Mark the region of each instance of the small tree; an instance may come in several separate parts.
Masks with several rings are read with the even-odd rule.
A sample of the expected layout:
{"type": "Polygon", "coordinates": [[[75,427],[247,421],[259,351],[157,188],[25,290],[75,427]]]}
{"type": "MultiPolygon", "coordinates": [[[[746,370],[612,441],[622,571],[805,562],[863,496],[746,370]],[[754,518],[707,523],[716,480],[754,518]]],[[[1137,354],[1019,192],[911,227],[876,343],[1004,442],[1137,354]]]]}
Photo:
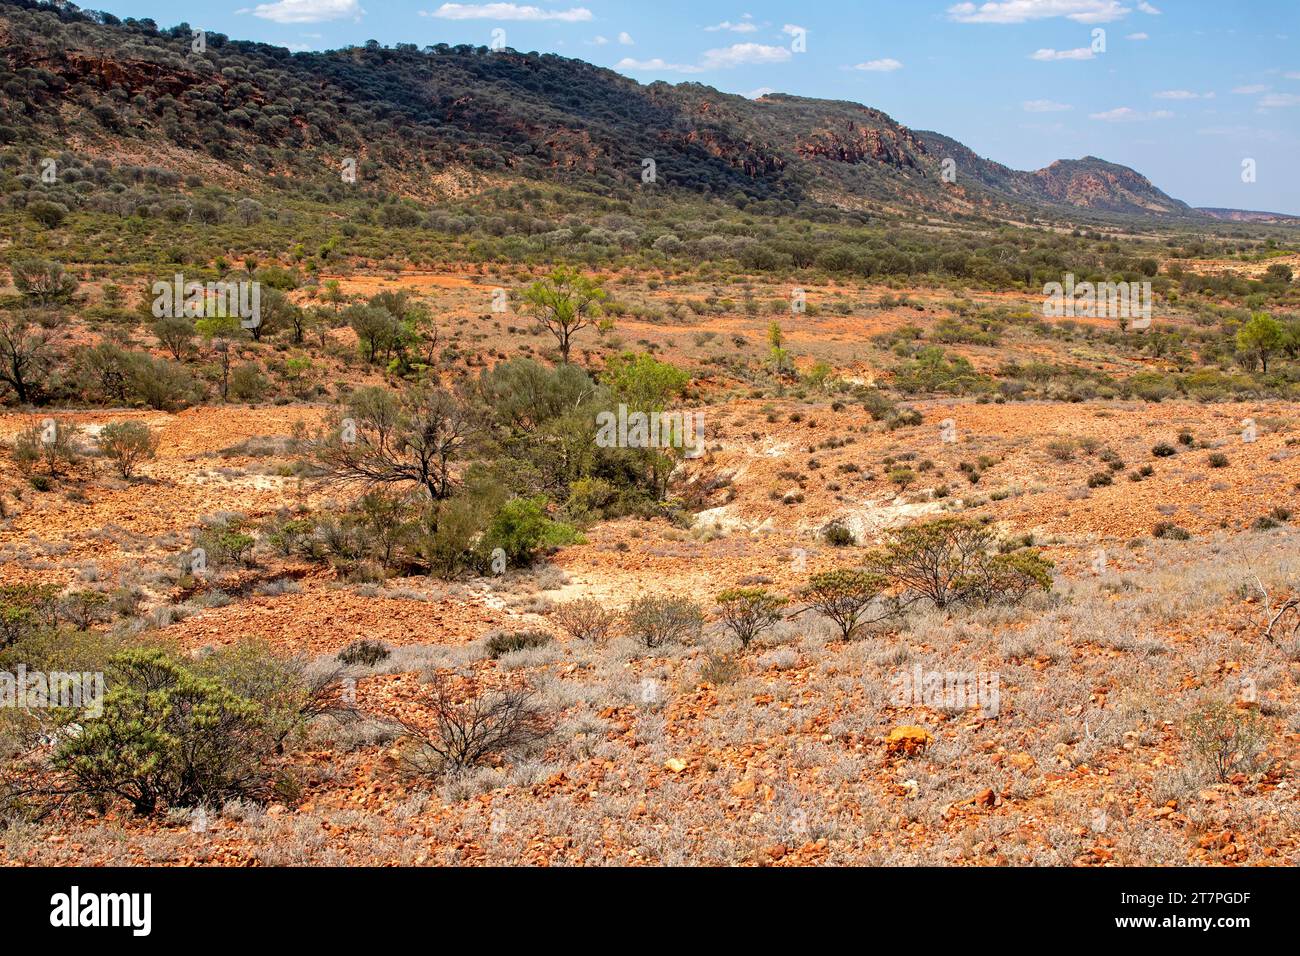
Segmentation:
{"type": "Polygon", "coordinates": [[[152,325],[152,330],[161,345],[168,350],[176,361],[182,361],[192,345],[196,331],[194,321],[185,317],[166,316],[156,320],[152,325]]]}
{"type": "Polygon", "coordinates": [[[1237,331],[1237,345],[1240,350],[1253,353],[1259,356],[1265,375],[1268,370],[1268,363],[1270,356],[1284,348],[1287,340],[1286,331],[1282,325],[1265,313],[1256,313],[1237,331]]]}
{"type": "Polygon", "coordinates": [[[521,296],[527,311],[555,337],[560,350],[562,362],[568,365],[573,334],[597,323],[600,315],[600,303],[608,297],[598,281],[589,279],[573,269],[559,268],[546,277],[530,285],[521,296]]]}
{"type": "Polygon", "coordinates": [[[905,600],[927,599],[938,609],[961,603],[992,603],[999,600],[1018,601],[1036,589],[1048,590],[1051,586],[1050,569],[1052,565],[1030,550],[1001,555],[991,554],[995,541],[992,529],[978,522],[954,517],[891,530],[883,548],[868,557],[868,567],[903,587],[905,600]]]}
{"type": "Polygon", "coordinates": [[[392,351],[400,333],[400,322],[385,308],[372,304],[351,306],[343,313],[349,325],[357,336],[359,349],[368,363],[376,364],[382,356],[386,358],[392,351]]]}
{"type": "Polygon", "coordinates": [[[232,346],[243,337],[243,330],[238,317],[232,316],[199,319],[195,324],[196,331],[212,344],[218,356],[222,377],[222,401],[228,400],[231,368],[234,356],[232,346]]]}
{"type": "Polygon", "coordinates": [[[160,438],[145,424],[137,421],[112,422],[102,429],[99,436],[99,445],[105,456],[115,463],[123,479],[130,479],[139,464],[156,456],[160,438]]]}
{"type": "Polygon", "coordinates": [[[806,586],[800,592],[800,597],[807,605],[806,609],[814,609],[829,619],[839,628],[842,639],[848,640],[864,625],[885,619],[894,611],[887,607],[869,620],[865,619],[886,586],[886,580],[880,575],[852,569],[840,569],[813,575],[806,586]]]}
{"type": "Polygon", "coordinates": [[[358,389],[351,397],[346,411],[310,445],[325,481],[371,487],[412,483],[422,488],[433,503],[449,498],[453,488],[452,467],[476,432],[476,420],[468,405],[446,390],[422,387],[399,395],[380,387],[358,389]]]}
{"type": "Polygon", "coordinates": [[[21,405],[36,401],[40,395],[45,380],[57,358],[51,333],[34,323],[27,312],[0,313],[0,384],[10,387],[21,405]]]}
{"type": "Polygon", "coordinates": [[[763,588],[750,587],[724,590],[716,596],[717,613],[723,626],[739,640],[743,649],[747,649],[752,641],[763,631],[773,626],[784,619],[784,608],[789,603],[787,598],[775,595],[763,588]]]}

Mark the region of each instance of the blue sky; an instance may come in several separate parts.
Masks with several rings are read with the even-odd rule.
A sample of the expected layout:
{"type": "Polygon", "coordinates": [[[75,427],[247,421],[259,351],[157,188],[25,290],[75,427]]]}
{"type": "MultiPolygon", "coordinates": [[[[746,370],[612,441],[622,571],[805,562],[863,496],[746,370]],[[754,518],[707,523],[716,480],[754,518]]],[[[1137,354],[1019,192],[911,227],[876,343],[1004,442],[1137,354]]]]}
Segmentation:
{"type": "Polygon", "coordinates": [[[244,5],[198,0],[84,0],[83,7],[105,9],[119,16],[151,17],[164,27],[184,21],[203,28],[298,49],[327,49],[367,41],[491,45],[495,35],[521,51],[554,52],[614,68],[638,80],[697,81],[746,96],[767,90],[861,102],[883,110],[907,126],[950,134],[983,155],[1023,170],[1089,154],[1134,167],[1167,192],[1192,204],[1300,213],[1300,0],[1000,0],[957,3],[952,0],[634,0],[524,0],[518,3],[442,3],[437,0],[278,0],[244,5]],[[1245,181],[1245,161],[1253,160],[1254,181],[1245,181]]]}

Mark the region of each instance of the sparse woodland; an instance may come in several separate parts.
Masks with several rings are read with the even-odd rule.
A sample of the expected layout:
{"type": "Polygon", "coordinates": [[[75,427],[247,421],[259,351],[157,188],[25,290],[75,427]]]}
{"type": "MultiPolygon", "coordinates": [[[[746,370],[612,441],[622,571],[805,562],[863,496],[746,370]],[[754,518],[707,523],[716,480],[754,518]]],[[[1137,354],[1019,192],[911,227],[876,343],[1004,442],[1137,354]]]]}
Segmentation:
{"type": "Polygon", "coordinates": [[[1300,721],[1300,225],[1199,219],[1179,202],[1145,218],[1130,209],[1052,205],[991,168],[959,202],[927,168],[937,142],[865,107],[853,116],[890,145],[887,162],[830,134],[849,105],[777,97],[771,114],[697,84],[644,86],[572,59],[413,44],[304,55],[207,33],[204,53],[190,50],[191,30],[20,1],[0,7],[0,237],[0,673],[103,675],[98,717],[81,706],[0,707],[0,864],[824,864],[1083,865],[1294,864],[1300,860],[1296,774],[1300,721]],[[1080,282],[1150,282],[1154,320],[1044,316],[1042,288],[1069,273],[1080,282]],[[257,286],[257,320],[210,308],[211,290],[257,286]],[[197,306],[160,311],[158,286],[199,283],[197,306]],[[637,441],[638,427],[679,435],[698,415],[700,440],[637,441]],[[854,192],[859,205],[821,203],[813,184],[854,192]],[[991,682],[995,700],[953,694],[954,682],[991,682]],[[641,183],[641,157],[654,155],[663,179],[641,183]],[[710,123],[686,127],[704,102],[710,123]]]}

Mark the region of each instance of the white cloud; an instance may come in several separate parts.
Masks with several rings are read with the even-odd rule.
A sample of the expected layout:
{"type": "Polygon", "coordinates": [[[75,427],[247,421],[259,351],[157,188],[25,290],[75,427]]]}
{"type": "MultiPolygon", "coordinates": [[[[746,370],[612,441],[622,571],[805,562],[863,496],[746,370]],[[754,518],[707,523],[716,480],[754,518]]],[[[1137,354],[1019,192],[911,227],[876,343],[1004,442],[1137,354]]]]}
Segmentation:
{"type": "Polygon", "coordinates": [[[547,21],[580,22],[593,20],[593,15],[589,9],[577,7],[566,10],[550,10],[532,6],[523,6],[512,3],[497,2],[482,4],[444,3],[431,15],[438,18],[456,20],[483,19],[523,21],[547,21]]]}
{"type": "Polygon", "coordinates": [[[1300,80],[1300,71],[1292,71],[1284,74],[1284,78],[1292,80],[1300,80]]]}
{"type": "Polygon", "coordinates": [[[630,46],[635,44],[635,42],[629,33],[623,30],[618,36],[618,42],[622,45],[630,46]]]}
{"type": "Polygon", "coordinates": [[[770,87],[760,87],[744,95],[749,99],[759,99],[777,91],[770,87]]]}
{"type": "Polygon", "coordinates": [[[1041,113],[1067,111],[1072,109],[1072,106],[1045,99],[1040,99],[1023,102],[1023,107],[1026,112],[1041,113]]]}
{"type": "Polygon", "coordinates": [[[746,65],[779,63],[791,60],[792,54],[788,48],[754,43],[740,43],[724,48],[708,50],[703,57],[702,66],[706,69],[724,69],[746,65]]]}
{"type": "Polygon", "coordinates": [[[725,21],[711,26],[705,27],[706,32],[714,32],[727,31],[739,33],[752,33],[757,31],[758,27],[752,21],[746,20],[742,20],[738,22],[725,21]]]}
{"type": "Polygon", "coordinates": [[[636,72],[643,72],[647,71],[662,72],[698,73],[702,71],[700,67],[686,64],[676,64],[670,63],[660,58],[654,58],[647,60],[638,60],[631,58],[624,58],[615,65],[615,69],[636,72]]]}
{"type": "Polygon", "coordinates": [[[986,2],[978,5],[972,2],[959,3],[948,8],[949,18],[961,23],[982,23],[1015,24],[1036,20],[1063,17],[1079,23],[1097,23],[1110,22],[1125,17],[1132,10],[1116,0],[1003,0],[1003,2],[986,2]]]}
{"type": "Polygon", "coordinates": [[[1089,47],[1084,47],[1068,50],[1056,50],[1048,48],[1039,49],[1029,57],[1038,61],[1075,60],[1089,60],[1094,58],[1093,50],[1089,47]]]}
{"type": "Polygon", "coordinates": [[[853,68],[856,70],[874,72],[892,72],[900,69],[904,66],[899,60],[892,58],[883,58],[856,64],[853,68]]]}
{"type": "Polygon", "coordinates": [[[1175,114],[1166,110],[1159,110],[1148,113],[1139,112],[1128,107],[1121,107],[1105,112],[1089,114],[1091,119],[1109,122],[1138,122],[1150,120],[1172,118],[1175,114]]]}
{"type": "Polygon", "coordinates": [[[798,25],[790,24],[784,24],[782,28],[783,33],[790,36],[795,36],[808,33],[807,29],[798,25]]]}
{"type": "Polygon", "coordinates": [[[602,35],[598,35],[588,42],[593,45],[600,46],[607,45],[609,42],[608,38],[602,35]]]}
{"type": "Polygon", "coordinates": [[[793,54],[788,48],[752,43],[741,43],[706,51],[697,65],[669,63],[661,58],[645,60],[626,58],[615,65],[616,69],[631,71],[645,71],[674,72],[694,74],[708,70],[729,69],[742,66],[780,63],[789,61],[793,54]]]}
{"type": "Polygon", "coordinates": [[[357,0],[277,0],[277,2],[260,4],[256,7],[238,10],[237,13],[250,13],[257,17],[284,24],[307,23],[321,22],[349,17],[359,17],[364,13],[357,0]]]}
{"type": "Polygon", "coordinates": [[[1233,94],[1246,95],[1253,95],[1266,92],[1271,88],[1266,84],[1250,84],[1236,87],[1232,89],[1233,94]]]}
{"type": "Polygon", "coordinates": [[[1132,41],[1144,41],[1149,39],[1149,35],[1144,32],[1137,32],[1125,36],[1125,39],[1132,41]]]}
{"type": "Polygon", "coordinates": [[[1300,95],[1287,93],[1272,93],[1265,96],[1259,101],[1258,106],[1265,109],[1272,108],[1282,108],[1287,107],[1300,106],[1300,95]]]}
{"type": "Polygon", "coordinates": [[[1154,98],[1168,100],[1192,100],[1204,98],[1213,98],[1214,93],[1200,94],[1193,91],[1181,89],[1159,91],[1153,94],[1154,98]]]}
{"type": "Polygon", "coordinates": [[[1151,15],[1159,15],[1163,12],[1145,0],[1141,0],[1137,4],[1137,9],[1142,12],[1151,15]]]}

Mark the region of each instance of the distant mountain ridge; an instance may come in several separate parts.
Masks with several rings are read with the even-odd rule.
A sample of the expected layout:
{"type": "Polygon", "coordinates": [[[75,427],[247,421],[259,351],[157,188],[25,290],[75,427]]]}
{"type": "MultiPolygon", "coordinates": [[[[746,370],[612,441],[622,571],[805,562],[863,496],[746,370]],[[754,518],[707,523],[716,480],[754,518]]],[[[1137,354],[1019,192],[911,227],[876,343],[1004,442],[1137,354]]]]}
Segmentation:
{"type": "Polygon", "coordinates": [[[1025,173],[986,159],[942,133],[910,130],[879,110],[854,103],[775,94],[752,100],[696,84],[641,83],[576,59],[463,46],[368,45],[321,53],[299,53],[208,32],[198,52],[188,24],[161,30],[153,23],[20,0],[0,0],[0,87],[14,108],[0,126],[0,139],[23,142],[72,135],[78,142],[144,147],[164,164],[180,154],[226,164],[242,172],[298,179],[320,177],[346,157],[358,157],[367,169],[401,172],[389,179],[402,183],[451,163],[572,183],[596,190],[642,188],[647,168],[654,186],[699,192],[907,211],[974,212],[1000,216],[1086,214],[1221,219],[1258,214],[1194,209],[1164,193],[1135,170],[1089,156],[1025,173]]]}

